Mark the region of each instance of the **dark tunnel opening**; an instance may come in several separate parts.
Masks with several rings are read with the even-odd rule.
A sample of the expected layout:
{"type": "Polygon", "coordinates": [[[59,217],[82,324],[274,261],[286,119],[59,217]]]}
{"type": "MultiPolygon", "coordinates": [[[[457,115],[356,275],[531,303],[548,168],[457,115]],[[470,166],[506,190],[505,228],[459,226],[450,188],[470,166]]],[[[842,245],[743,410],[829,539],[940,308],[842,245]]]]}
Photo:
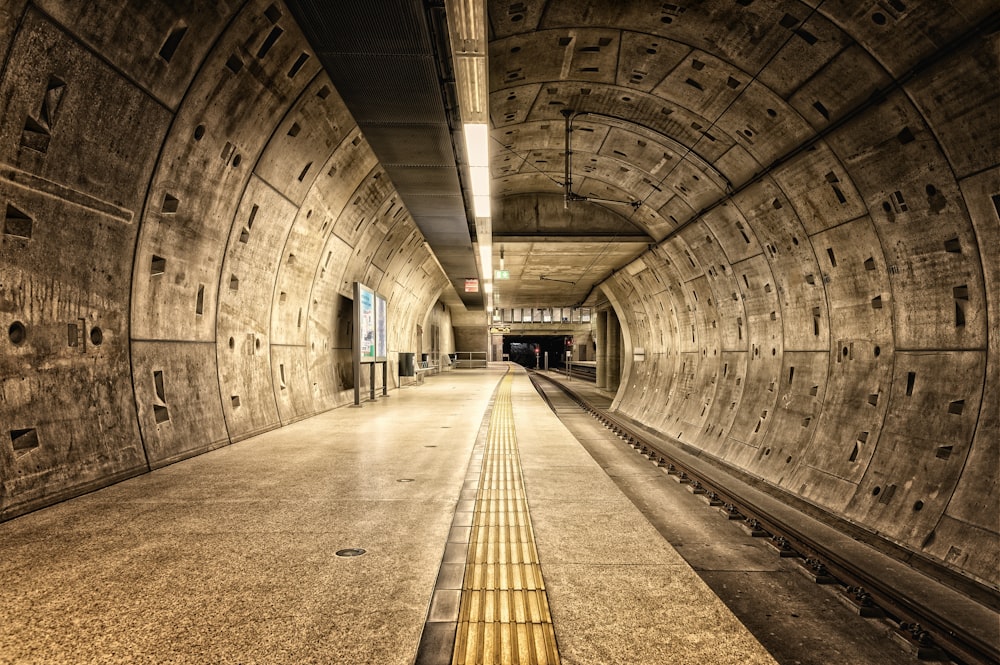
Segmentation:
{"type": "Polygon", "coordinates": [[[573,346],[573,337],[564,335],[505,335],[503,341],[503,353],[513,362],[530,369],[546,368],[546,355],[549,369],[566,367],[567,353],[571,355],[573,346]]]}

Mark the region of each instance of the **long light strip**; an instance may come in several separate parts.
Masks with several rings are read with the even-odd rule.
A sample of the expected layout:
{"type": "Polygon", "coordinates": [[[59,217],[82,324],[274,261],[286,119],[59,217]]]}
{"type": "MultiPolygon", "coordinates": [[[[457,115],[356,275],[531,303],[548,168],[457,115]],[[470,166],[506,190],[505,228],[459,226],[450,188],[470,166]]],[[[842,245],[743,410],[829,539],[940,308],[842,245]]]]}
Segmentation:
{"type": "Polygon", "coordinates": [[[480,243],[479,247],[481,268],[484,272],[484,281],[488,283],[492,281],[492,247],[488,244],[480,243]]]}
{"type": "Polygon", "coordinates": [[[487,17],[485,0],[444,0],[449,29],[458,101],[463,127],[469,176],[469,186],[472,206],[479,249],[481,286],[484,293],[484,303],[487,313],[492,310],[493,294],[491,201],[490,194],[488,60],[487,17]]]}
{"type": "Polygon", "coordinates": [[[471,184],[473,193],[474,213],[477,218],[491,217],[490,202],[489,142],[488,126],[484,123],[465,123],[464,128],[467,156],[470,168],[471,184]]]}

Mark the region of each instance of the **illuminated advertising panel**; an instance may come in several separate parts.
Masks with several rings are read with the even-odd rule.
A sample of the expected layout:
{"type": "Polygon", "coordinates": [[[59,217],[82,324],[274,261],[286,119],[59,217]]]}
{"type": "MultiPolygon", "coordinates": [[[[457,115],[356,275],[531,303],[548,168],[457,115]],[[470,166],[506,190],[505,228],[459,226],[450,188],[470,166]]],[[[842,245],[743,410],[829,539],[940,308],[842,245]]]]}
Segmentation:
{"type": "Polygon", "coordinates": [[[356,336],[355,341],[356,347],[359,351],[358,355],[361,363],[370,363],[376,361],[376,300],[374,291],[366,286],[356,282],[355,287],[356,336]]]}

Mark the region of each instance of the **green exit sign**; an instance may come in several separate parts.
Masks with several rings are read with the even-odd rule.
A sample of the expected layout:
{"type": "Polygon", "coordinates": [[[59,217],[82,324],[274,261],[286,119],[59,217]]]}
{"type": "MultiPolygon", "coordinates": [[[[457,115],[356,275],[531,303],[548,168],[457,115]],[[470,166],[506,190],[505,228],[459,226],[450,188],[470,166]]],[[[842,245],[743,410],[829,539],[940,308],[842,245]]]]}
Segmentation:
{"type": "Polygon", "coordinates": [[[495,270],[495,279],[500,280],[505,280],[509,279],[509,270],[495,270]]]}

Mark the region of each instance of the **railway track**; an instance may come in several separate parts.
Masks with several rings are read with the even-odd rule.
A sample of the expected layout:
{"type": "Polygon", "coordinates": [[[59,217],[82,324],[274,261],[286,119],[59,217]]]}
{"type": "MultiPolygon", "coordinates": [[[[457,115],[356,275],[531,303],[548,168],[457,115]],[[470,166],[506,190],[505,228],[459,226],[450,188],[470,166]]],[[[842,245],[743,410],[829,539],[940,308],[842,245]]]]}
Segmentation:
{"type": "Polygon", "coordinates": [[[1000,663],[1000,613],[996,612],[997,597],[987,607],[976,602],[975,609],[983,609],[971,621],[968,612],[957,611],[953,603],[944,602],[937,606],[931,600],[934,596],[919,588],[897,588],[899,580],[876,574],[882,567],[873,564],[872,558],[857,557],[857,550],[832,547],[813,536],[804,528],[785,518],[753,492],[739,489],[740,483],[726,483],[718,470],[706,472],[704,465],[686,463],[684,451],[674,451],[624,419],[595,406],[571,387],[537,372],[530,372],[531,379],[542,396],[553,406],[539,382],[543,380],[558,389],[615,434],[619,439],[684,484],[692,493],[701,494],[709,505],[716,506],[730,520],[742,520],[741,526],[753,536],[767,537],[778,555],[795,558],[808,577],[821,584],[837,584],[844,603],[854,607],[861,616],[884,616],[894,628],[892,635],[919,660],[952,662],[958,665],[984,665],[1000,663]]]}
{"type": "MultiPolygon", "coordinates": [[[[573,365],[569,371],[569,376],[576,379],[580,379],[588,381],[592,383],[596,381],[596,368],[589,366],[579,366],[573,365]]],[[[567,376],[567,370],[564,366],[559,368],[552,370],[563,376],[567,376]]]]}

